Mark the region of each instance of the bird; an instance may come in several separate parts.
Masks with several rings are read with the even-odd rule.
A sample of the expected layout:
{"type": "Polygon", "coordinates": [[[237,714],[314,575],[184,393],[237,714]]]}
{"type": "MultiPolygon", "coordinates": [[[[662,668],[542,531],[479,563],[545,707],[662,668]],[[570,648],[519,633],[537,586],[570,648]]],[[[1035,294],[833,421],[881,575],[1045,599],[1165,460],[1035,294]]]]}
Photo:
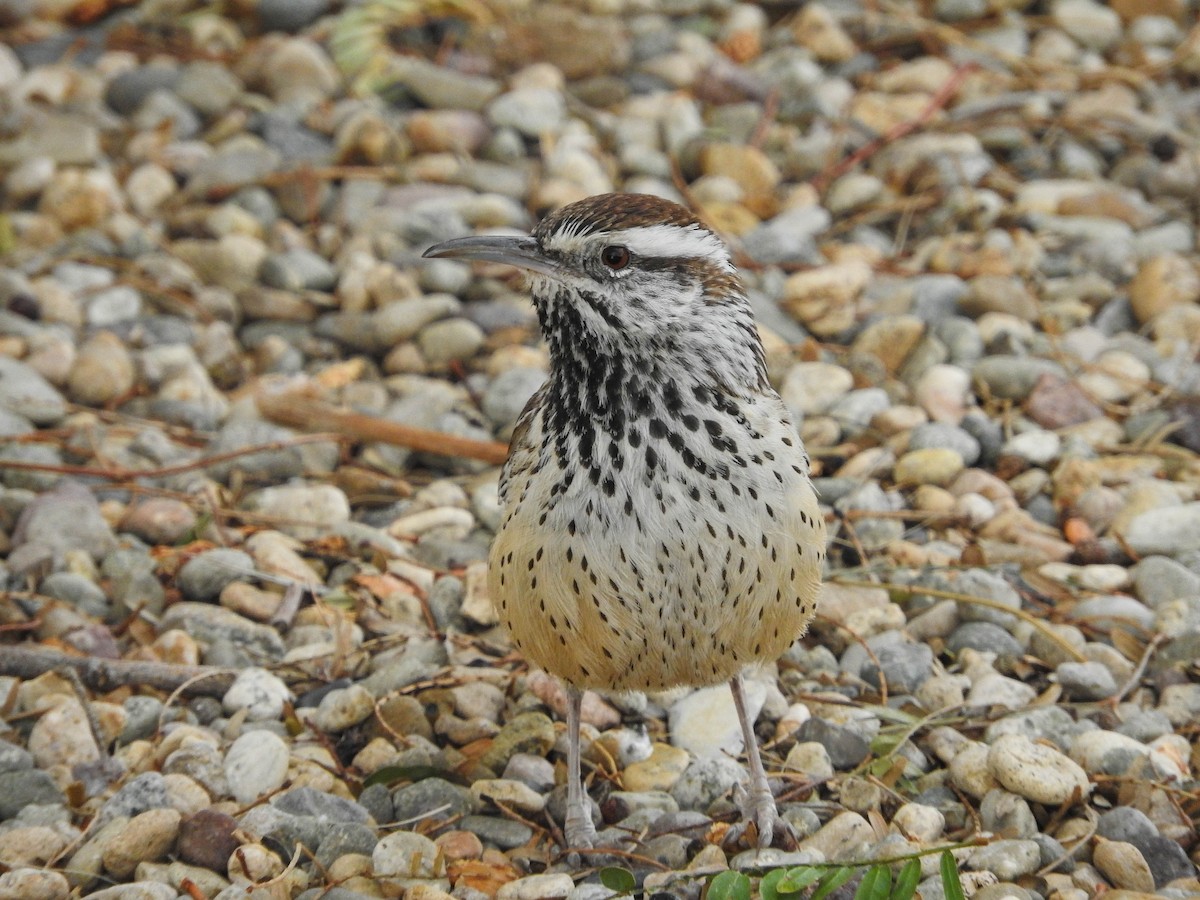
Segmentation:
{"type": "Polygon", "coordinates": [[[424,257],[490,261],[524,269],[549,358],[548,378],[527,403],[515,426],[500,480],[501,523],[489,553],[488,591],[517,649],[527,660],[564,681],[567,693],[568,779],[564,836],[569,848],[593,848],[597,838],[580,772],[580,718],[584,690],[647,691],[728,683],[743,736],[749,774],[740,833],[753,821],[759,847],[790,840],[767,780],[746,702],[743,673],[748,666],[776,660],[806,629],[815,612],[825,553],[825,523],[810,477],[809,458],[782,400],[769,383],[764,350],[748,296],[724,241],[685,206],[651,194],[609,193],[578,200],[549,213],[529,235],[477,235],[451,239],[426,249],[424,257]]]}

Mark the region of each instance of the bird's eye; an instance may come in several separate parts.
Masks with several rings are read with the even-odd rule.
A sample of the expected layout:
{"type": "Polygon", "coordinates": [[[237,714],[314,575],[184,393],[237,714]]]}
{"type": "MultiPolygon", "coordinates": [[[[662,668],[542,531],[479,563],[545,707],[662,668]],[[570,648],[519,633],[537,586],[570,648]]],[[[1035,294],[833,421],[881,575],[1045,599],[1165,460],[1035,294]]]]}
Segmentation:
{"type": "Polygon", "coordinates": [[[631,259],[630,251],[626,247],[618,245],[610,245],[603,248],[600,255],[601,260],[605,266],[615,271],[621,270],[627,266],[631,259]]]}

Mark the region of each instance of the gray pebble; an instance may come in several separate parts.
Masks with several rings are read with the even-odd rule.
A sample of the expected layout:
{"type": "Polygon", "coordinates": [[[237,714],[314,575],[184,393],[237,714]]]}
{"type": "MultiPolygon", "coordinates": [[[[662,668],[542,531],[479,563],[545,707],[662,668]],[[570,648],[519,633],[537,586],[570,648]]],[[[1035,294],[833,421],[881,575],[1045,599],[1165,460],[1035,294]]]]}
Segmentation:
{"type": "Polygon", "coordinates": [[[984,829],[1002,838],[1019,839],[1032,839],[1039,833],[1038,823],[1028,802],[1022,797],[999,788],[987,792],[980,805],[980,817],[984,829]]]}
{"type": "Polygon", "coordinates": [[[39,769],[34,770],[25,769],[0,772],[0,821],[11,819],[27,806],[34,804],[66,804],[66,798],[57,786],[49,773],[39,769]]]}
{"type": "Polygon", "coordinates": [[[1200,502],[1192,502],[1176,506],[1168,506],[1150,510],[1135,517],[1126,528],[1123,537],[1134,551],[1143,556],[1158,554],[1169,556],[1179,556],[1200,546],[1200,502]]]}
{"type": "Polygon", "coordinates": [[[1141,628],[1150,633],[1153,629],[1155,618],[1154,612],[1132,597],[1113,595],[1096,595],[1080,602],[1069,611],[1067,618],[1072,621],[1084,623],[1103,630],[1141,628]]]}
{"type": "Polygon", "coordinates": [[[796,732],[796,739],[801,742],[814,741],[824,746],[835,769],[844,770],[853,768],[865,760],[870,751],[869,741],[861,732],[850,726],[827,721],[819,718],[810,718],[804,722],[796,732]]]}
{"type": "Polygon", "coordinates": [[[541,386],[546,380],[546,373],[538,369],[523,367],[515,367],[507,370],[492,380],[482,398],[481,407],[484,413],[498,429],[502,430],[512,426],[517,420],[529,399],[541,386]]]}
{"type": "Polygon", "coordinates": [[[820,264],[822,260],[816,248],[815,238],[831,224],[831,217],[824,208],[815,205],[799,207],[781,214],[763,223],[744,236],[744,250],[757,262],[765,264],[797,263],[813,265],[820,264]]]}
{"type": "Polygon", "coordinates": [[[395,819],[401,822],[407,822],[425,818],[447,819],[470,814],[475,810],[477,803],[470,790],[436,777],[430,777],[410,785],[399,787],[391,793],[395,819]]]}
{"type": "Polygon", "coordinates": [[[253,560],[246,552],[230,548],[215,548],[200,553],[188,560],[178,572],[177,585],[186,599],[207,602],[214,601],[228,584],[250,577],[255,568],[253,560]]]}
{"type": "Polygon", "coordinates": [[[716,801],[727,794],[735,785],[745,780],[745,775],[738,763],[729,757],[701,757],[693,760],[669,792],[683,810],[705,811],[716,801]]]}
{"type": "Polygon", "coordinates": [[[322,825],[321,839],[317,849],[316,860],[320,865],[327,868],[338,859],[347,854],[355,853],[369,856],[378,842],[376,829],[365,824],[344,822],[333,822],[322,825]]]}
{"type": "Polygon", "coordinates": [[[328,12],[330,8],[329,0],[259,0],[255,10],[262,30],[268,32],[272,31],[295,32],[303,29],[328,12]]]}
{"type": "Polygon", "coordinates": [[[333,266],[321,256],[303,248],[292,248],[285,251],[268,255],[264,260],[259,274],[263,283],[271,287],[294,292],[303,290],[330,291],[336,286],[337,273],[333,266]]]}
{"type": "Polygon", "coordinates": [[[979,360],[972,368],[973,377],[984,383],[992,395],[1002,399],[1024,400],[1044,373],[1049,373],[1063,379],[1067,374],[1058,363],[1039,358],[1004,355],[992,355],[979,360]]]}
{"type": "Polygon", "coordinates": [[[1168,557],[1147,557],[1128,571],[1133,578],[1133,585],[1139,599],[1152,609],[1169,600],[1175,600],[1184,596],[1200,596],[1200,575],[1168,557]]]}
{"type": "Polygon", "coordinates": [[[0,406],[37,425],[45,426],[57,424],[67,413],[66,402],[61,393],[36,371],[26,364],[9,356],[0,355],[0,406]]]}
{"type": "Polygon", "coordinates": [[[1177,878],[1195,877],[1196,869],[1181,846],[1174,841],[1159,834],[1155,824],[1142,812],[1132,807],[1120,806],[1102,814],[1097,823],[1096,834],[1110,840],[1128,842],[1140,851],[1154,875],[1156,887],[1161,887],[1177,878]]]}
{"type": "Polygon", "coordinates": [[[151,94],[158,90],[172,90],[180,78],[179,70],[174,65],[152,64],[129,70],[118,75],[109,82],[105,90],[104,99],[107,105],[117,113],[125,116],[132,115],[151,94]]]}
{"type": "Polygon", "coordinates": [[[1068,697],[1075,700],[1091,701],[1104,699],[1113,695],[1118,687],[1112,672],[1103,664],[1096,662],[1063,662],[1054,670],[1059,683],[1068,697]]]}
{"type": "Polygon", "coordinates": [[[1040,864],[1040,849],[1037,843],[1031,840],[1013,839],[1001,839],[972,851],[967,860],[967,867],[972,870],[992,872],[1003,881],[1011,881],[1035,871],[1040,864]]]}
{"type": "Polygon", "coordinates": [[[114,819],[122,817],[132,817],[149,810],[169,807],[170,801],[163,775],[158,772],[146,772],[135,776],[122,785],[102,806],[93,824],[96,829],[114,819]]]}
{"type": "Polygon", "coordinates": [[[963,623],[956,628],[947,640],[946,646],[949,651],[957,655],[965,648],[996,653],[999,659],[1011,661],[1018,659],[1024,654],[1024,649],[1008,630],[992,622],[972,621],[963,623]]]}
{"type": "Polygon", "coordinates": [[[956,426],[939,422],[930,422],[919,425],[912,430],[909,443],[909,450],[932,448],[947,448],[957,451],[967,467],[973,466],[979,459],[981,451],[980,443],[974,436],[956,426]]]}
{"type": "Polygon", "coordinates": [[[32,755],[22,747],[4,740],[0,739],[0,775],[27,770],[33,768],[34,761],[32,755]]]}
{"type": "Polygon", "coordinates": [[[466,815],[458,822],[456,827],[473,833],[486,843],[493,844],[503,850],[510,850],[523,845],[529,841],[533,835],[532,829],[523,823],[504,818],[479,815],[466,815]]]}
{"type": "Polygon", "coordinates": [[[126,745],[134,741],[148,739],[158,730],[164,707],[162,701],[155,697],[144,695],[136,695],[126,698],[122,705],[126,715],[126,720],[118,742],[121,745],[126,745]]]}
{"type": "Polygon", "coordinates": [[[283,642],[275,629],[252,621],[222,607],[201,603],[183,601],[171,605],[163,615],[161,629],[179,628],[188,632],[200,643],[207,645],[205,660],[211,662],[210,655],[222,644],[246,657],[239,665],[247,665],[251,659],[258,661],[278,659],[284,652],[283,642]]]}
{"type": "Polygon", "coordinates": [[[64,571],[52,573],[42,580],[39,590],[42,594],[70,604],[86,614],[104,620],[110,604],[102,589],[92,581],[78,573],[64,571]]]}
{"type": "Polygon", "coordinates": [[[90,490],[75,482],[64,479],[53,490],[39,496],[24,509],[13,535],[14,546],[33,544],[43,546],[58,554],[77,549],[84,551],[95,559],[100,559],[116,547],[116,539],[111,528],[101,514],[98,502],[90,490]]]}
{"type": "Polygon", "coordinates": [[[871,659],[862,667],[862,678],[877,688],[881,685],[880,671],[885,676],[889,693],[913,693],[933,672],[933,652],[927,644],[914,642],[899,642],[874,649],[878,665],[871,659]]]}

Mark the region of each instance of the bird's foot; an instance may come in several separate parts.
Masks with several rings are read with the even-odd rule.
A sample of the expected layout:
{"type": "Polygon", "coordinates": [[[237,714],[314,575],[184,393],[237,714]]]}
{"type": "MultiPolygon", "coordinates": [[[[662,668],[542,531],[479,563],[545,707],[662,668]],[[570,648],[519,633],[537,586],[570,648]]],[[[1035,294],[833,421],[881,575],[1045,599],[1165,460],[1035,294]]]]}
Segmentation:
{"type": "Polygon", "coordinates": [[[774,798],[768,791],[738,789],[736,798],[743,820],[728,831],[727,842],[736,843],[748,832],[751,822],[756,829],[756,844],[759,849],[775,846],[779,846],[787,850],[794,850],[798,844],[791,825],[779,815],[774,798]]]}
{"type": "Polygon", "coordinates": [[[591,849],[595,846],[597,835],[595,827],[590,816],[584,808],[579,810],[571,810],[567,813],[564,829],[564,834],[568,848],[575,849],[591,849]]]}

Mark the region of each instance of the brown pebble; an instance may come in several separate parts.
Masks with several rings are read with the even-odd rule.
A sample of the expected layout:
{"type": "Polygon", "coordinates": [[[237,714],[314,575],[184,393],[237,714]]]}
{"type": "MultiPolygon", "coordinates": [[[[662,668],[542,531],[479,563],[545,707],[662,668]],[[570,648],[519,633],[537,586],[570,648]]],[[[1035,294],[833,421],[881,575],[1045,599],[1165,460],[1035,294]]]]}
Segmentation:
{"type": "Polygon", "coordinates": [[[1099,417],[1103,414],[1099,406],[1075,383],[1051,373],[1043,373],[1026,400],[1026,411],[1031,418],[1044,428],[1052,430],[1089,421],[1099,417]]]}
{"type": "Polygon", "coordinates": [[[180,859],[188,863],[222,873],[226,871],[229,858],[241,843],[235,835],[239,823],[231,816],[208,808],[184,818],[181,824],[177,847],[180,859]]]}

